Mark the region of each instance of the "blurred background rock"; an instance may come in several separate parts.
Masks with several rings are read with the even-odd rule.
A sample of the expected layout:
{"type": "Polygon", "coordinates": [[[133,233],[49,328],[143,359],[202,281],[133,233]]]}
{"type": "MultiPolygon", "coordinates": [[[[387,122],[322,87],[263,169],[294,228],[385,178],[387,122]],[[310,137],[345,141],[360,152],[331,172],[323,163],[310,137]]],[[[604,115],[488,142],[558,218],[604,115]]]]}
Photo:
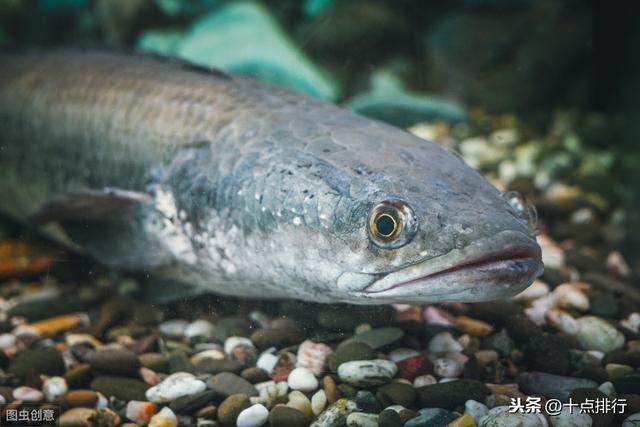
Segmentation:
{"type": "Polygon", "coordinates": [[[640,101],[640,73],[638,7],[624,1],[570,0],[269,0],[259,1],[181,0],[4,0],[0,2],[0,46],[9,48],[73,46],[126,48],[175,55],[202,64],[253,77],[337,103],[361,113],[404,127],[455,150],[504,190],[519,190],[536,202],[544,220],[542,227],[552,228],[554,237],[571,236],[578,243],[589,243],[605,252],[620,247],[635,271],[640,271],[640,224],[638,212],[640,197],[640,101]]]}

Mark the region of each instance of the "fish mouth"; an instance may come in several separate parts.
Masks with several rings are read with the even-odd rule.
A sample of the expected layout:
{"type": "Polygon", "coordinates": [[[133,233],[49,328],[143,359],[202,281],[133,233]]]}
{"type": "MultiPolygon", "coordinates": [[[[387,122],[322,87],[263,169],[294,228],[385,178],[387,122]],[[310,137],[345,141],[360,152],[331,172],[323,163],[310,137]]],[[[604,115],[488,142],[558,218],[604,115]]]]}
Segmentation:
{"type": "Polygon", "coordinates": [[[470,302],[485,301],[514,295],[528,286],[542,272],[541,251],[536,242],[519,232],[504,232],[495,238],[481,242],[460,250],[454,250],[442,256],[420,262],[389,274],[371,284],[362,291],[364,296],[378,300],[386,300],[396,302],[430,302],[453,301],[470,302]]]}

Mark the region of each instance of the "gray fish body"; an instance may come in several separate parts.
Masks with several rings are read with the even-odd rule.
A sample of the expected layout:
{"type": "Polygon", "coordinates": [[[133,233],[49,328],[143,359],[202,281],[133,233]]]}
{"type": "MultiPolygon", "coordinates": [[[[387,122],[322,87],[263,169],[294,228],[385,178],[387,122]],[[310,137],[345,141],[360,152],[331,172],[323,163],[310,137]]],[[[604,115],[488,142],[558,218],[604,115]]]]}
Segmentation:
{"type": "Polygon", "coordinates": [[[450,152],[408,133],[321,102],[254,81],[201,70],[171,61],[122,54],[60,52],[44,54],[0,55],[0,211],[24,222],[43,213],[50,233],[108,265],[123,269],[145,271],[223,294],[369,304],[394,302],[479,301],[510,295],[526,287],[541,272],[540,251],[525,219],[494,187],[450,152]],[[396,226],[390,238],[379,231],[390,224],[396,226]]]}

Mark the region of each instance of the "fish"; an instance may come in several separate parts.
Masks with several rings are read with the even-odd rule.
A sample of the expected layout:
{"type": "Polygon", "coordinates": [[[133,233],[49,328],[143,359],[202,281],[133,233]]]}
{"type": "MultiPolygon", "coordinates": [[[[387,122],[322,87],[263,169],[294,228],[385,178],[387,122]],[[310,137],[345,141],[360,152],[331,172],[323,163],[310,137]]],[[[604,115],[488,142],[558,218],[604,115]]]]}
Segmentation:
{"type": "Polygon", "coordinates": [[[172,58],[136,53],[64,49],[48,51],[2,52],[0,60],[0,212],[43,233],[113,269],[148,274],[151,295],[172,297],[206,292],[241,297],[302,300],[324,303],[376,304],[489,301],[520,293],[544,271],[529,208],[516,197],[502,193],[451,151],[403,130],[356,114],[329,103],[260,82],[172,58]]]}

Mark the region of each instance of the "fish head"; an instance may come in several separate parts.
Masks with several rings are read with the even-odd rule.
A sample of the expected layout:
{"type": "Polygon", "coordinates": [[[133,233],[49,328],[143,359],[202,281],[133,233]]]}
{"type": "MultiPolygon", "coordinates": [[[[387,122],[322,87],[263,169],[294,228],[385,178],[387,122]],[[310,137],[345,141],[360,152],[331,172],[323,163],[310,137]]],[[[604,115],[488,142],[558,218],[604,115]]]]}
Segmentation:
{"type": "MultiPolygon", "coordinates": [[[[503,194],[458,157],[442,147],[386,125],[368,123],[361,128],[334,129],[325,141],[314,144],[309,151],[326,166],[317,175],[319,189],[328,187],[330,196],[321,195],[315,203],[318,212],[323,212],[324,224],[315,228],[315,232],[299,237],[294,246],[298,265],[309,274],[308,281],[320,278],[315,299],[364,304],[393,303],[430,303],[444,301],[476,302],[511,296],[523,290],[542,272],[541,251],[535,239],[532,209],[515,193],[503,194]],[[326,274],[327,270],[335,272],[329,279],[326,274]]],[[[314,221],[304,216],[305,223],[314,221]]]]}

